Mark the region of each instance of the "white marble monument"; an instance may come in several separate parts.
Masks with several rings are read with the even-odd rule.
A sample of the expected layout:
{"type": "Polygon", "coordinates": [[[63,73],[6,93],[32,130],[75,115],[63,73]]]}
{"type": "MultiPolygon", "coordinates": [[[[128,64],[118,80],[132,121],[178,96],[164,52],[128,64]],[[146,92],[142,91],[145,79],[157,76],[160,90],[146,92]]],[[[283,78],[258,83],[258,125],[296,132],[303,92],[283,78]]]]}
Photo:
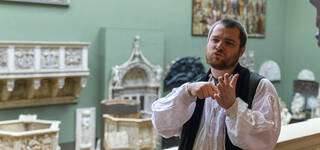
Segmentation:
{"type": "Polygon", "coordinates": [[[151,113],[151,105],[160,95],[161,78],[162,74],[162,68],[158,65],[152,65],[143,55],[140,49],[140,37],[136,36],[134,40],[133,51],[128,61],[121,65],[113,67],[111,77],[109,83],[109,99],[122,99],[137,100],[141,105],[141,111],[147,112],[151,113]]]}
{"type": "Polygon", "coordinates": [[[38,120],[36,115],[20,115],[19,119],[17,120],[0,121],[0,150],[61,150],[58,144],[59,136],[59,127],[60,121],[38,120]]]}
{"type": "Polygon", "coordinates": [[[94,108],[79,108],[81,109],[77,109],[76,118],[77,116],[76,133],[76,150],[94,150],[95,148],[95,129],[96,121],[95,123],[96,117],[96,109],[94,108]]]}

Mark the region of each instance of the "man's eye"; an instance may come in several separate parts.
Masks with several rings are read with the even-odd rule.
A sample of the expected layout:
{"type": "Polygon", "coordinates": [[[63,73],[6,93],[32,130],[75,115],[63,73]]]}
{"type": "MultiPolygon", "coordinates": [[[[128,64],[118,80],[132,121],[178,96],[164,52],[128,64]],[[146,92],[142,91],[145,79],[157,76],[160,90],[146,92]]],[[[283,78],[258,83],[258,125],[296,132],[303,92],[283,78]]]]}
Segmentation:
{"type": "Polygon", "coordinates": [[[213,39],[211,40],[215,43],[217,43],[221,40],[217,39],[213,39]]]}
{"type": "Polygon", "coordinates": [[[232,46],[236,45],[232,42],[227,41],[226,44],[232,46]]]}

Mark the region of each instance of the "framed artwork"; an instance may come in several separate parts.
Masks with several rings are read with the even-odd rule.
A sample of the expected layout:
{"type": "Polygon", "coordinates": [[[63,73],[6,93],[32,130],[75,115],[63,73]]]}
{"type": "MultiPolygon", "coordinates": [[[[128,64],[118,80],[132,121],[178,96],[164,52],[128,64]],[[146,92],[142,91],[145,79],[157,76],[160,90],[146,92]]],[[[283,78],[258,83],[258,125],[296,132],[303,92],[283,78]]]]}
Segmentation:
{"type": "Polygon", "coordinates": [[[192,0],[192,35],[197,36],[207,36],[208,33],[212,25],[217,21],[223,18],[231,18],[239,21],[246,28],[249,37],[264,37],[265,33],[265,24],[266,4],[266,0],[192,0]]]}
{"type": "Polygon", "coordinates": [[[20,2],[36,3],[45,4],[59,5],[68,6],[70,5],[70,0],[5,0],[5,1],[20,2]]]}

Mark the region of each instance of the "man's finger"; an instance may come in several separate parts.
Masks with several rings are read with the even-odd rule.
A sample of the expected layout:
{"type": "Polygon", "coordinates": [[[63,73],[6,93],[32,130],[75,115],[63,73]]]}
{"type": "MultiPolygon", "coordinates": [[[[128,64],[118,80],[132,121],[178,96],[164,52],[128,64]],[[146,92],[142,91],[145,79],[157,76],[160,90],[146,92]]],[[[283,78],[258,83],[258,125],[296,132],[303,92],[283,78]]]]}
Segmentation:
{"type": "Polygon", "coordinates": [[[239,76],[239,74],[235,74],[237,75],[234,75],[231,81],[230,85],[233,89],[234,88],[236,87],[237,80],[239,76]]]}
{"type": "Polygon", "coordinates": [[[224,75],[224,83],[225,85],[229,85],[229,75],[230,74],[226,73],[224,75]]]}
{"type": "Polygon", "coordinates": [[[223,78],[221,75],[219,78],[218,76],[218,81],[219,81],[218,85],[221,84],[219,85],[224,85],[223,78]]]}

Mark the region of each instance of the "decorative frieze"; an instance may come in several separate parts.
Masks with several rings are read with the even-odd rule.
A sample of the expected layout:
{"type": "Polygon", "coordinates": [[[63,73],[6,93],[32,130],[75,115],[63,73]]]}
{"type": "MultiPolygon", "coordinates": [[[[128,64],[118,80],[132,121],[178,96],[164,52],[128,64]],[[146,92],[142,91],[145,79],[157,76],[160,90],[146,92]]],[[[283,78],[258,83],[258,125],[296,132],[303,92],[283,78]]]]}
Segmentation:
{"type": "Polygon", "coordinates": [[[75,102],[80,92],[86,85],[89,74],[88,64],[87,60],[89,43],[81,42],[14,42],[0,41],[0,108],[22,107],[29,106],[54,104],[63,103],[70,103],[75,102]]]}

